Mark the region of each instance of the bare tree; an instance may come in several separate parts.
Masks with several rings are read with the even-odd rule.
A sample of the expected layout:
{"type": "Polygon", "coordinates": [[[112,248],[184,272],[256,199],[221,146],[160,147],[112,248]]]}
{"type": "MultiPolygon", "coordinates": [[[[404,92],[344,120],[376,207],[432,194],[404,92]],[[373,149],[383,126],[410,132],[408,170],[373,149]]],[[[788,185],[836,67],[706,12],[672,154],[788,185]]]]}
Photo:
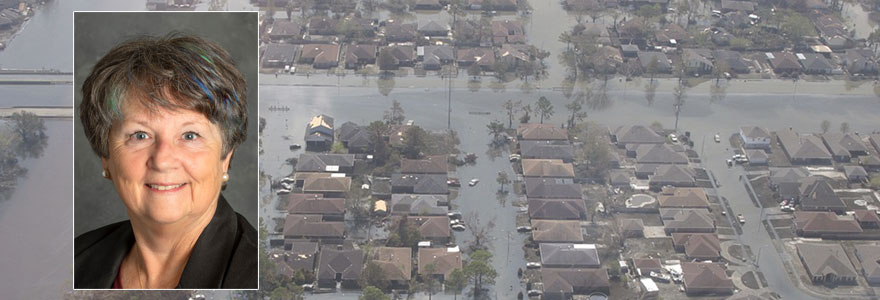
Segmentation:
{"type": "Polygon", "coordinates": [[[515,115],[522,105],[522,101],[520,100],[515,102],[511,99],[509,99],[503,104],[503,108],[506,112],[509,118],[509,124],[508,128],[512,128],[512,122],[515,115]]]}
{"type": "Polygon", "coordinates": [[[680,84],[675,87],[673,95],[674,97],[675,117],[675,125],[674,129],[677,133],[678,129],[679,119],[681,110],[685,103],[686,96],[686,87],[679,80],[680,84]]]}
{"type": "Polygon", "coordinates": [[[486,243],[490,240],[495,224],[494,218],[484,224],[481,221],[479,214],[476,212],[469,212],[464,218],[465,222],[469,225],[470,230],[473,239],[470,246],[472,250],[486,249],[487,247],[486,243]]]}

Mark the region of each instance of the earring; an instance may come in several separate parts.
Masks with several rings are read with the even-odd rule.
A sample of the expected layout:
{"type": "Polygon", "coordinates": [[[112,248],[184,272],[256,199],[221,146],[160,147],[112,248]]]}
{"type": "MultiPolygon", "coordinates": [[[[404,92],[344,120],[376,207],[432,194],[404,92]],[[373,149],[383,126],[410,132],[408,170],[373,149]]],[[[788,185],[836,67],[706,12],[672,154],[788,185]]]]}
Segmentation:
{"type": "Polygon", "coordinates": [[[222,176],[223,181],[225,182],[229,180],[229,176],[228,173],[224,173],[222,176]]]}
{"type": "Polygon", "coordinates": [[[110,177],[109,172],[108,174],[107,170],[102,170],[102,176],[105,178],[109,179],[110,177]]]}

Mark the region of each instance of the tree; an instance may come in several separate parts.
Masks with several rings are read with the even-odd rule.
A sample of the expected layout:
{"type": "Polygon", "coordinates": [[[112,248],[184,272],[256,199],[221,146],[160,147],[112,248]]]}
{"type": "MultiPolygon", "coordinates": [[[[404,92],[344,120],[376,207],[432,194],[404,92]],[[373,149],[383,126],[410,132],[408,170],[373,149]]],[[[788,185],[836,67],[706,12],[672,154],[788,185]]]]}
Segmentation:
{"type": "Polygon", "coordinates": [[[15,152],[23,158],[33,157],[34,158],[41,156],[44,149],[47,143],[48,137],[45,133],[46,128],[43,120],[33,113],[29,112],[16,112],[11,115],[10,129],[15,133],[15,137],[19,140],[16,144],[15,152]]]}
{"type": "Polygon", "coordinates": [[[583,107],[582,106],[583,99],[580,94],[579,97],[575,97],[571,103],[565,105],[566,109],[571,113],[567,121],[567,127],[570,128],[574,126],[576,122],[585,119],[588,113],[582,111],[583,107]]]}
{"type": "Polygon", "coordinates": [[[465,273],[474,280],[474,294],[475,296],[479,295],[482,291],[484,284],[494,284],[497,274],[496,270],[492,267],[491,262],[492,255],[489,251],[483,250],[477,250],[470,255],[470,260],[465,267],[465,273]]]}
{"type": "Polygon", "coordinates": [[[496,180],[496,182],[500,184],[500,190],[503,194],[504,190],[504,186],[505,184],[509,184],[511,181],[508,175],[505,171],[499,171],[496,180]]]}
{"type": "Polygon", "coordinates": [[[417,227],[410,224],[407,218],[402,218],[397,223],[393,233],[389,236],[387,245],[391,247],[415,247],[421,239],[421,235],[417,227]]]}
{"type": "Polygon", "coordinates": [[[645,90],[644,92],[646,100],[648,104],[648,105],[652,105],[654,101],[654,99],[656,95],[656,84],[652,81],[645,86],[645,90]]]}
{"type": "Polygon", "coordinates": [[[378,165],[384,164],[390,157],[390,150],[384,137],[386,132],[388,131],[388,126],[383,121],[374,121],[369,124],[367,128],[370,139],[370,148],[374,157],[374,161],[378,165]]]}
{"type": "Polygon", "coordinates": [[[550,118],[554,113],[552,104],[546,97],[542,96],[538,100],[536,108],[537,112],[540,116],[540,123],[543,123],[544,118],[550,118]]]}
{"type": "Polygon", "coordinates": [[[802,14],[792,11],[785,11],[780,28],[784,36],[792,40],[796,45],[803,41],[807,37],[815,36],[816,32],[815,28],[810,20],[802,14]]]}
{"type": "Polygon", "coordinates": [[[532,111],[531,105],[529,103],[522,108],[523,114],[524,115],[520,117],[520,123],[528,123],[530,120],[530,115],[532,111]]]}
{"type": "Polygon", "coordinates": [[[427,141],[429,137],[427,132],[419,126],[412,126],[405,131],[404,136],[404,147],[401,152],[403,156],[409,159],[419,159],[427,149],[427,141]]]}
{"type": "Polygon", "coordinates": [[[635,13],[638,16],[648,19],[656,17],[661,15],[662,13],[661,8],[659,5],[655,4],[656,5],[643,5],[638,8],[635,13]]]}
{"type": "Polygon", "coordinates": [[[681,110],[685,103],[686,96],[686,88],[682,82],[683,81],[679,81],[679,84],[675,87],[673,95],[674,99],[674,103],[673,104],[675,108],[675,130],[677,133],[678,129],[679,118],[681,110]]]}
{"type": "Polygon", "coordinates": [[[381,70],[385,71],[384,73],[388,72],[387,70],[397,69],[398,65],[398,61],[391,53],[389,48],[382,48],[379,53],[379,55],[377,58],[377,63],[381,70]]]}
{"type": "Polygon", "coordinates": [[[389,297],[382,292],[383,291],[378,288],[373,286],[367,286],[367,287],[363,289],[363,293],[359,298],[359,300],[390,300],[390,297],[389,297]]]}
{"type": "Polygon", "coordinates": [[[513,100],[509,99],[502,105],[503,108],[506,112],[509,118],[509,128],[512,128],[512,122],[515,115],[517,111],[522,105],[522,101],[518,101],[514,102],[513,100]]]}
{"type": "Polygon", "coordinates": [[[460,268],[456,268],[451,271],[449,277],[445,279],[445,285],[447,289],[451,290],[454,294],[454,299],[458,300],[457,297],[461,292],[467,284],[468,278],[464,271],[460,268]]]}
{"type": "Polygon", "coordinates": [[[475,81],[479,80],[479,76],[481,75],[482,71],[482,70],[478,63],[473,63],[472,65],[467,68],[467,71],[468,75],[473,77],[472,80],[475,81]]]}
{"type": "Polygon", "coordinates": [[[659,63],[656,59],[652,59],[649,63],[646,71],[650,76],[650,82],[652,85],[654,81],[654,77],[658,71],[659,67],[659,63]]]}
{"type": "Polygon", "coordinates": [[[730,68],[727,62],[722,60],[720,60],[715,63],[713,70],[713,75],[715,78],[715,84],[716,86],[720,86],[720,82],[721,78],[725,77],[730,72],[730,68]]]}
{"type": "Polygon", "coordinates": [[[478,214],[476,212],[472,212],[467,214],[464,218],[466,224],[470,224],[471,232],[473,238],[471,242],[471,249],[476,250],[485,249],[486,245],[484,244],[491,239],[491,233],[494,228],[495,224],[494,219],[489,221],[484,225],[481,221],[478,214]]]}
{"type": "Polygon", "coordinates": [[[389,109],[384,112],[383,118],[387,124],[396,125],[401,125],[405,119],[404,110],[399,102],[395,99],[396,100],[392,100],[392,105],[389,109]]]}
{"type": "Polygon", "coordinates": [[[840,125],[840,129],[841,133],[842,133],[846,134],[849,130],[850,128],[848,122],[842,122],[840,125]]]}
{"type": "Polygon", "coordinates": [[[872,48],[872,49],[876,51],[878,47],[879,44],[880,46],[880,28],[877,28],[871,33],[867,39],[868,42],[872,48]]]}
{"type": "Polygon", "coordinates": [[[487,125],[487,127],[489,130],[489,134],[493,135],[493,140],[492,144],[494,145],[498,145],[504,142],[500,140],[500,134],[504,132],[505,130],[504,126],[503,125],[500,121],[494,120],[487,125]]]}
{"type": "Polygon", "coordinates": [[[425,266],[425,272],[422,274],[420,276],[427,292],[430,300],[435,291],[436,286],[437,282],[433,275],[436,269],[434,264],[429,264],[425,266]]]}
{"type": "Polygon", "coordinates": [[[711,85],[713,86],[710,86],[710,102],[714,102],[712,103],[723,101],[726,96],[726,88],[724,87],[719,86],[715,85],[711,85]]]}
{"type": "Polygon", "coordinates": [[[9,199],[9,198],[14,190],[17,180],[25,175],[27,170],[21,167],[17,158],[12,149],[17,148],[18,141],[12,135],[4,131],[0,131],[0,199],[9,199]]]}
{"type": "Polygon", "coordinates": [[[386,290],[390,286],[390,282],[388,281],[385,273],[383,269],[370,258],[365,265],[361,278],[361,286],[372,286],[377,288],[381,290],[386,290]]]}
{"type": "Polygon", "coordinates": [[[830,128],[831,123],[827,120],[823,120],[820,125],[821,130],[823,134],[828,132],[830,128]]]}

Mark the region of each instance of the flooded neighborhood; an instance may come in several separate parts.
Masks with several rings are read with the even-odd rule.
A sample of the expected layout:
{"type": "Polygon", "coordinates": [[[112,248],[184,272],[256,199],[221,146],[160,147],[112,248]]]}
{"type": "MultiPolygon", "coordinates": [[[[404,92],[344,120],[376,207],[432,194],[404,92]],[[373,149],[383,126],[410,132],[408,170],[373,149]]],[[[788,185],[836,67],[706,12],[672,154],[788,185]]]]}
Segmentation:
{"type": "MultiPolygon", "coordinates": [[[[869,0],[141,0],[133,1],[0,1],[0,73],[1,109],[16,107],[59,107],[72,110],[72,12],[77,10],[260,11],[260,45],[259,127],[260,289],[255,291],[72,291],[72,246],[71,118],[43,118],[47,142],[41,156],[20,158],[16,165],[27,170],[0,206],[0,240],[4,240],[0,287],[12,299],[115,299],[120,298],[221,299],[873,299],[880,297],[880,71],[880,3],[869,0]]],[[[9,127],[12,121],[0,118],[0,126],[9,127]]]]}

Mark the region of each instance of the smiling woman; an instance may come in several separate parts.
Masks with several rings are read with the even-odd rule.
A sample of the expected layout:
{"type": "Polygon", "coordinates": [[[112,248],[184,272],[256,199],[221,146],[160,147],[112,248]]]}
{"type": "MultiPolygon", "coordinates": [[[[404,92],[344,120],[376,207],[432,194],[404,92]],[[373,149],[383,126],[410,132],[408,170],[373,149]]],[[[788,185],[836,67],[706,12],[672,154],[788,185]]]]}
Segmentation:
{"type": "Polygon", "coordinates": [[[245,217],[235,212],[221,193],[229,178],[230,161],[247,136],[247,108],[246,81],[228,53],[215,42],[189,35],[171,34],[163,37],[144,37],[124,42],[114,47],[95,64],[81,86],[82,98],[78,111],[85,135],[93,151],[100,159],[103,177],[110,181],[124,206],[129,220],[115,223],[81,234],[74,241],[74,287],[91,289],[120,288],[130,289],[181,288],[193,289],[232,288],[257,288],[257,232],[245,217]]]}

